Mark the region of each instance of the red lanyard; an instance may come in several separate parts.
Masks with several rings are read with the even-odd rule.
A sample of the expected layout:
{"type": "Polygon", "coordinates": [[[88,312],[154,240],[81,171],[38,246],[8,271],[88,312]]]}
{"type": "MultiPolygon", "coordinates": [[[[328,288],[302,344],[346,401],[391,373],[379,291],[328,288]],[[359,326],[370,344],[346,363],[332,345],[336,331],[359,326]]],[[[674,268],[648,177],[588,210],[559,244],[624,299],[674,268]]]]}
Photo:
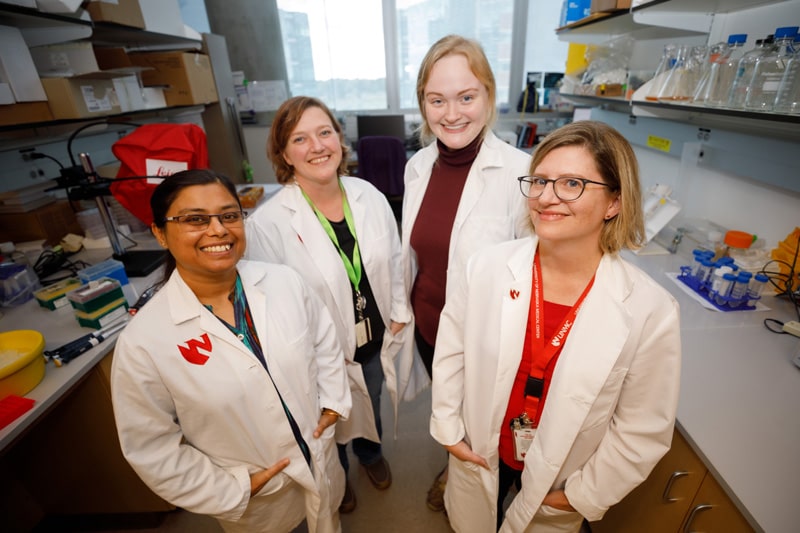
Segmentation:
{"type": "Polygon", "coordinates": [[[569,311],[551,339],[545,344],[543,329],[543,297],[541,285],[541,268],[538,250],[535,256],[533,270],[533,291],[529,313],[529,326],[532,330],[530,348],[532,362],[525,396],[524,411],[533,422],[533,427],[537,427],[543,410],[550,383],[550,375],[546,375],[547,367],[553,368],[569,333],[584,299],[593,285],[594,277],[590,280],[583,292],[574,305],[569,311]]]}

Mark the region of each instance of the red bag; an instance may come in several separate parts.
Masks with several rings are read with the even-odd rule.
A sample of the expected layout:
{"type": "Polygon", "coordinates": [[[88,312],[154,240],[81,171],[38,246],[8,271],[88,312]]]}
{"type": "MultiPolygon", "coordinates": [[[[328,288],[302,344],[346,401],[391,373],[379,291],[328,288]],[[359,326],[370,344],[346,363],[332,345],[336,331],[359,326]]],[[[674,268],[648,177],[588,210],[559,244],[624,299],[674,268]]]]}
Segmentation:
{"type": "Polygon", "coordinates": [[[157,177],[170,175],[180,170],[203,168],[208,168],[208,160],[206,136],[202,128],[193,124],[160,124],[144,124],[113,144],[112,152],[121,163],[117,178],[148,177],[148,179],[124,180],[114,181],[110,187],[113,196],[127,209],[149,227],[152,223],[152,215],[150,207],[150,199],[153,190],[160,181],[157,177]]]}

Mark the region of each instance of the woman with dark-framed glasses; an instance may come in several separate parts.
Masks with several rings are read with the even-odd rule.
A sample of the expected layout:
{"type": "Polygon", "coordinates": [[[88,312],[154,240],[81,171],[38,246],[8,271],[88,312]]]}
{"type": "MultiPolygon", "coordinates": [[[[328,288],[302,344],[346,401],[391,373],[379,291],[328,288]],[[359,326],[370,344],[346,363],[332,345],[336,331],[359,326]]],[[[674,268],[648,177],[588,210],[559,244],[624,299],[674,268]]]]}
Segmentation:
{"type": "Polygon", "coordinates": [[[116,343],[111,379],[112,399],[123,455],[142,479],[159,497],[192,512],[214,516],[226,532],[289,532],[305,520],[310,532],[340,532],[338,508],[344,489],[344,473],[337,456],[333,424],[350,412],[351,400],[342,353],[333,322],[322,303],[293,270],[281,265],[240,261],[245,249],[244,214],[232,181],[209,170],[187,170],[166,178],[152,193],[153,233],[168,255],[163,288],[133,318],[116,343]]]}
{"type": "Polygon", "coordinates": [[[547,136],[535,151],[528,176],[517,178],[527,202],[534,236],[491,247],[472,255],[460,284],[449,294],[441,317],[433,368],[431,435],[451,453],[445,500],[451,524],[457,532],[499,530],[505,532],[578,532],[584,519],[596,520],[646,478],[670,446],[678,397],[680,366],[679,305],[663,287],[619,256],[619,250],[643,244],[644,228],[637,163],[631,146],[616,130],[600,122],[582,121],[566,125],[547,136]],[[520,488],[509,505],[505,501],[512,483],[520,488]]]}

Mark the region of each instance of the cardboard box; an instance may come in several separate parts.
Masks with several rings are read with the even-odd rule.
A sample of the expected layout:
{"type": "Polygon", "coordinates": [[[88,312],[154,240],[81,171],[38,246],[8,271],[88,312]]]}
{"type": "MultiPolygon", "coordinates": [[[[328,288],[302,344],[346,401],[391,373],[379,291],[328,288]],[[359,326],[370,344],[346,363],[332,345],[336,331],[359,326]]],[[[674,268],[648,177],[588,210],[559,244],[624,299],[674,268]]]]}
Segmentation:
{"type": "Polygon", "coordinates": [[[165,101],[168,106],[206,104],[219,101],[208,55],[192,52],[174,51],[170,52],[136,53],[129,54],[131,61],[138,66],[152,67],[152,70],[143,70],[141,74],[144,86],[164,86],[165,101]]]}
{"type": "Polygon", "coordinates": [[[50,45],[30,47],[30,53],[40,77],[69,77],[96,72],[100,70],[92,44],[87,41],[76,41],[50,45]]]}
{"type": "Polygon", "coordinates": [[[0,126],[11,126],[29,123],[33,123],[50,121],[54,119],[47,101],[39,102],[26,102],[0,106],[0,126]]]}
{"type": "Polygon", "coordinates": [[[122,113],[112,79],[56,78],[44,78],[42,82],[48,97],[48,103],[54,118],[59,119],[90,118],[122,113]]]}
{"type": "Polygon", "coordinates": [[[560,18],[559,26],[564,26],[575,22],[589,16],[590,14],[590,6],[591,0],[564,0],[564,1],[560,18]]]}
{"type": "Polygon", "coordinates": [[[592,0],[590,11],[591,13],[615,11],[622,9],[630,9],[632,0],[592,0]]]}
{"type": "Polygon", "coordinates": [[[138,0],[90,0],[85,7],[93,21],[100,22],[108,22],[143,29],[145,28],[144,19],[139,4],[138,0]]]}
{"type": "Polygon", "coordinates": [[[57,201],[29,212],[10,214],[0,214],[0,241],[25,242],[44,239],[51,244],[58,244],[67,233],[82,234],[82,230],[70,205],[67,201],[57,201]]]}
{"type": "Polygon", "coordinates": [[[0,26],[0,81],[9,84],[17,102],[43,101],[47,99],[46,95],[41,83],[29,50],[20,30],[16,27],[6,26],[0,26]]]}
{"type": "Polygon", "coordinates": [[[178,0],[138,0],[139,5],[144,21],[144,29],[151,32],[177,36],[184,36],[184,26],[178,0]]]}

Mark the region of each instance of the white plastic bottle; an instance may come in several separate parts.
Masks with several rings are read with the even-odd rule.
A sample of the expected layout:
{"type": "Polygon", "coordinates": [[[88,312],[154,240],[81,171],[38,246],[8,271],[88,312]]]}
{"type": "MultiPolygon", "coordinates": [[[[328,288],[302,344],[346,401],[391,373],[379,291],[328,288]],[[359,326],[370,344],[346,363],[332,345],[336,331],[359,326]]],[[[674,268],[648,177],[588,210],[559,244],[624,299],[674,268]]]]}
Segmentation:
{"type": "Polygon", "coordinates": [[[774,105],[774,110],[776,113],[789,114],[800,114],[800,34],[795,39],[794,43],[795,53],[787,64],[780,84],[778,90],[774,105]]]}
{"type": "Polygon", "coordinates": [[[738,64],[735,77],[728,96],[727,107],[733,109],[743,109],[750,85],[755,67],[758,58],[764,55],[771,47],[774,41],[772,34],[766,38],[757,40],[754,48],[742,56],[738,64]]]}
{"type": "Polygon", "coordinates": [[[737,72],[739,62],[744,53],[744,45],[747,39],[747,34],[734,34],[729,36],[727,43],[729,48],[729,53],[725,59],[712,63],[708,80],[708,86],[703,96],[705,105],[711,107],[723,107],[727,105],[728,100],[728,96],[737,72]]]}
{"type": "Polygon", "coordinates": [[[773,110],[779,86],[788,62],[794,54],[793,42],[798,32],[798,26],[776,28],[775,42],[771,51],[757,60],[750,87],[745,102],[745,110],[768,112],[773,110]]]}

